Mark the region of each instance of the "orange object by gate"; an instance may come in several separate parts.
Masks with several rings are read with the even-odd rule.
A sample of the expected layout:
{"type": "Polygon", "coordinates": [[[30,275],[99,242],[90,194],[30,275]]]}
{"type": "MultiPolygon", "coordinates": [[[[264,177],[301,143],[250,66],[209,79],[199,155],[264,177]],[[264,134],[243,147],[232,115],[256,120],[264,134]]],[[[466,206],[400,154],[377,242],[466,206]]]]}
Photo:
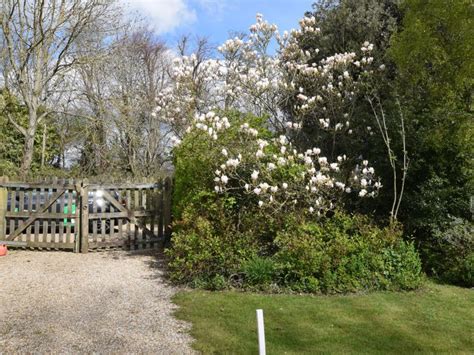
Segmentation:
{"type": "Polygon", "coordinates": [[[0,243],[0,256],[6,256],[8,251],[7,246],[5,245],[1,245],[0,243]]]}

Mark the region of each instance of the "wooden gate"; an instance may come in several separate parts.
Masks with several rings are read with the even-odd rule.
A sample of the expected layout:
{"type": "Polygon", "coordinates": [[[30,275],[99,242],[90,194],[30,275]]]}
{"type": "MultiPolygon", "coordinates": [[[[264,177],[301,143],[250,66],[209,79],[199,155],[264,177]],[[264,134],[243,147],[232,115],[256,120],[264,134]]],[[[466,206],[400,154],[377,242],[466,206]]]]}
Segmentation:
{"type": "Polygon", "coordinates": [[[49,249],[63,249],[86,253],[91,250],[110,249],[136,249],[155,248],[162,245],[171,236],[171,179],[167,179],[156,183],[126,183],[116,184],[90,183],[86,180],[61,180],[55,179],[25,183],[19,182],[8,182],[8,179],[0,177],[0,242],[15,247],[49,249]]]}

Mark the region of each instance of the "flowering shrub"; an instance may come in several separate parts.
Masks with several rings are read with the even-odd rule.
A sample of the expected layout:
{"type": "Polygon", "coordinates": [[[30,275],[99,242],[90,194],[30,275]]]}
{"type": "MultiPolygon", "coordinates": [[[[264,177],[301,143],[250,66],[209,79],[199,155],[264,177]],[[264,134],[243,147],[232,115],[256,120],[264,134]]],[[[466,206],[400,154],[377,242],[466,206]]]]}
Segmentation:
{"type": "Polygon", "coordinates": [[[315,213],[319,215],[334,207],[338,195],[344,193],[350,193],[355,189],[360,197],[374,196],[381,183],[374,181],[374,169],[368,166],[368,161],[363,161],[360,168],[356,166],[348,177],[340,167],[346,161],[346,156],[339,156],[335,162],[330,162],[327,157],[322,156],[320,148],[315,148],[299,153],[289,142],[286,136],[282,135],[270,140],[258,139],[258,131],[245,122],[240,125],[241,139],[244,143],[245,151],[235,151],[234,147],[223,148],[221,152],[223,156],[222,162],[215,172],[215,191],[219,193],[228,192],[233,194],[238,193],[245,195],[250,199],[257,199],[259,207],[275,211],[285,211],[304,208],[310,213],[315,213]]]}
{"type": "MultiPolygon", "coordinates": [[[[157,98],[158,105],[154,113],[169,123],[174,130],[178,140],[182,139],[195,114],[200,115],[216,109],[234,109],[259,116],[268,115],[268,119],[274,129],[292,137],[298,136],[303,125],[309,120],[336,137],[355,134],[351,122],[355,95],[366,84],[367,80],[374,72],[384,68],[372,68],[373,57],[370,56],[374,45],[367,42],[361,44],[360,53],[338,53],[326,58],[318,59],[318,48],[309,48],[305,51],[301,50],[309,36],[318,36],[319,32],[314,17],[305,17],[300,22],[300,28],[280,34],[276,25],[269,23],[258,13],[256,24],[250,26],[250,34],[230,39],[218,47],[221,58],[204,60],[197,54],[175,57],[171,83],[157,98]],[[269,48],[273,42],[279,46],[276,54],[269,54],[269,48]],[[281,107],[288,107],[287,102],[293,102],[292,112],[283,112],[281,107]]],[[[358,134],[369,135],[374,134],[371,127],[366,127],[358,134]]]]}
{"type": "MultiPolygon", "coordinates": [[[[272,138],[269,131],[262,127],[254,126],[236,114],[232,124],[226,116],[221,117],[212,111],[208,113],[197,116],[192,126],[188,128],[187,145],[200,146],[205,150],[205,155],[201,158],[207,162],[201,161],[198,165],[195,157],[190,165],[185,167],[186,172],[194,177],[198,176],[208,181],[210,171],[214,171],[214,192],[236,196],[247,201],[253,202],[268,213],[287,213],[292,210],[303,210],[320,215],[335,207],[338,200],[338,195],[355,192],[360,197],[373,197],[381,184],[374,179],[374,170],[366,160],[351,169],[341,169],[346,160],[346,156],[338,156],[336,162],[330,162],[327,157],[322,156],[320,148],[314,148],[301,153],[293,147],[286,136],[282,135],[272,138]],[[192,166],[198,167],[202,173],[194,175],[192,166]]],[[[178,180],[176,189],[178,196],[183,189],[178,180]]],[[[177,160],[177,169],[182,169],[177,160]]],[[[178,171],[177,176],[181,179],[178,171]]]]}
{"type": "Polygon", "coordinates": [[[200,192],[216,194],[215,189],[215,171],[220,168],[221,163],[227,160],[222,153],[224,147],[232,146],[233,150],[241,154],[245,152],[247,141],[243,139],[237,123],[244,119],[253,126],[258,127],[261,137],[269,137],[270,133],[265,127],[263,119],[250,115],[242,115],[237,112],[229,112],[225,114],[208,114],[207,123],[203,122],[202,116],[197,118],[182,142],[174,148],[174,156],[175,176],[173,210],[175,218],[179,219],[184,208],[199,197],[200,192]],[[232,126],[230,121],[235,122],[232,126]]]}
{"type": "Polygon", "coordinates": [[[302,148],[295,139],[308,118],[316,122],[336,140],[342,135],[351,133],[351,102],[370,65],[372,45],[364,42],[360,53],[342,53],[312,63],[312,51],[302,52],[299,45],[303,33],[319,33],[311,16],[301,20],[300,29],[280,35],[275,27],[258,15],[256,24],[251,27],[249,38],[234,38],[220,46],[223,59],[203,61],[199,56],[181,57],[175,60],[175,84],[168,95],[161,95],[156,113],[164,116],[174,128],[176,136],[174,209],[175,219],[173,245],[169,250],[171,278],[175,281],[210,288],[222,288],[223,282],[229,285],[260,287],[282,287],[311,292],[344,292],[364,289],[415,288],[420,277],[419,260],[412,247],[401,242],[399,233],[389,242],[389,231],[372,227],[362,228],[358,218],[339,215],[334,221],[331,217],[342,204],[342,196],[350,194],[362,199],[374,197],[382,186],[369,162],[361,157],[350,157],[345,153],[325,152],[319,147],[302,148]],[[309,81],[314,85],[311,96],[297,85],[296,79],[309,81]],[[280,49],[276,55],[267,55],[267,49],[273,39],[279,43],[280,49]],[[284,113],[280,110],[281,102],[295,100],[292,112],[284,113]]]}
{"type": "Polygon", "coordinates": [[[167,252],[170,258],[171,278],[175,281],[212,289],[221,288],[223,279],[227,286],[286,288],[310,292],[344,292],[365,289],[408,288],[413,287],[396,279],[403,271],[393,271],[392,261],[404,254],[397,268],[408,269],[407,279],[419,280],[419,269],[407,267],[404,260],[418,260],[413,250],[401,251],[404,246],[399,235],[373,227],[361,228],[369,222],[349,217],[331,217],[339,203],[338,194],[356,193],[366,199],[375,192],[373,171],[366,161],[345,175],[338,166],[346,163],[343,157],[332,164],[316,149],[301,154],[282,136],[276,136],[266,127],[265,120],[251,115],[243,115],[236,112],[221,112],[197,116],[183,141],[175,150],[175,221],[172,247],[167,252]],[[308,266],[303,266],[298,250],[308,252],[308,266]],[[317,230],[317,234],[306,234],[305,225],[317,230]],[[336,233],[327,225],[343,225],[336,233]],[[329,264],[317,256],[332,260],[329,264]],[[340,259],[349,261],[343,264],[337,263],[340,259]],[[385,271],[386,276],[375,276],[385,271]]]}
{"type": "MultiPolygon", "coordinates": [[[[265,21],[259,13],[256,24],[251,26],[249,35],[230,39],[218,48],[223,58],[205,60],[199,55],[182,56],[175,59],[173,84],[158,97],[159,105],[154,113],[168,120],[175,131],[177,144],[188,134],[195,136],[199,131],[211,141],[217,141],[219,134],[231,128],[227,117],[215,113],[231,109],[265,118],[274,137],[262,137],[258,128],[244,121],[235,123],[233,131],[239,134],[238,141],[245,145],[245,150],[221,142],[221,156],[213,156],[216,164],[209,166],[216,173],[214,190],[218,193],[230,193],[252,200],[263,209],[285,211],[304,208],[307,212],[319,215],[334,207],[341,194],[350,194],[361,197],[373,197],[382,185],[375,177],[373,167],[359,156],[355,157],[343,152],[324,151],[319,147],[302,147],[298,139],[302,126],[309,119],[321,126],[331,137],[334,142],[343,136],[353,134],[351,122],[351,107],[355,93],[370,73],[372,44],[364,42],[359,53],[341,53],[315,61],[317,49],[302,51],[300,42],[307,40],[307,36],[317,36],[319,32],[314,17],[305,17],[300,22],[300,29],[280,34],[276,26],[265,21]],[[292,112],[281,112],[282,102],[295,101],[292,112]],[[280,46],[275,55],[268,54],[268,49],[273,40],[280,46]],[[311,84],[308,93],[297,83],[303,81],[311,84]]],[[[367,127],[368,134],[373,134],[371,127],[367,127]]],[[[201,172],[197,176],[204,177],[201,172]]]]}

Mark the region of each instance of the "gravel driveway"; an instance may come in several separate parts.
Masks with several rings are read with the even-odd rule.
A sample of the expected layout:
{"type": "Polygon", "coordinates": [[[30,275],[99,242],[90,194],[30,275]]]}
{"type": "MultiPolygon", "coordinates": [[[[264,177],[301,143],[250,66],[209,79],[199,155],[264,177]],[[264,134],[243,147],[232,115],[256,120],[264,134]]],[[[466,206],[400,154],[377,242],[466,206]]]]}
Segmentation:
{"type": "Polygon", "coordinates": [[[189,346],[191,340],[187,333],[188,325],[171,317],[175,306],[169,301],[175,290],[163,282],[160,258],[152,253],[106,252],[83,254],[60,252],[11,251],[7,257],[0,257],[0,353],[92,353],[131,353],[180,354],[192,353],[189,346]]]}

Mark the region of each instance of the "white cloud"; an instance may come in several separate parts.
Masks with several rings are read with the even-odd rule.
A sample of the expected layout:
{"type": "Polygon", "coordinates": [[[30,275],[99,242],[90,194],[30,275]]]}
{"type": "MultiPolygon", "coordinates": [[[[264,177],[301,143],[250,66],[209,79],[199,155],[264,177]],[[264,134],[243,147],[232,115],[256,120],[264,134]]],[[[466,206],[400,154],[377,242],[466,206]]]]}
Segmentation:
{"type": "Polygon", "coordinates": [[[200,7],[204,9],[207,13],[216,16],[221,16],[228,6],[227,1],[223,0],[195,0],[200,7]]]}
{"type": "Polygon", "coordinates": [[[128,0],[126,2],[132,10],[136,10],[142,15],[148,18],[155,29],[159,33],[164,33],[169,32],[180,26],[190,24],[196,21],[197,16],[195,11],[189,7],[185,0],[128,0]]]}

